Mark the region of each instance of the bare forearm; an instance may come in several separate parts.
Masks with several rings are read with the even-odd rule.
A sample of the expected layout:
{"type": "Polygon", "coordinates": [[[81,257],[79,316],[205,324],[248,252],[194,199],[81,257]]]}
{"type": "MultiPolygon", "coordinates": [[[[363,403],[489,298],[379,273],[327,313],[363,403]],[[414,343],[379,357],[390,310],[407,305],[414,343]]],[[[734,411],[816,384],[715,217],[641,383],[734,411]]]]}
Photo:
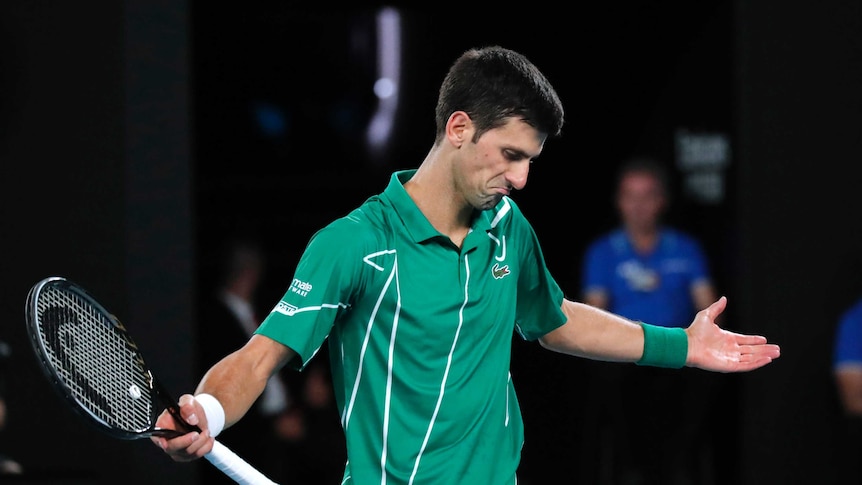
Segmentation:
{"type": "Polygon", "coordinates": [[[559,352],[597,360],[627,362],[634,362],[642,357],[644,344],[643,328],[638,324],[604,310],[586,304],[565,300],[561,308],[567,317],[567,322],[559,328],[541,338],[540,342],[546,348],[559,352]]]}
{"type": "Polygon", "coordinates": [[[567,323],[542,338],[542,345],[554,350],[599,360],[630,362],[636,362],[642,365],[677,368],[686,366],[719,372],[742,372],[754,370],[768,364],[780,356],[780,346],[769,343],[764,336],[740,334],[721,329],[715,322],[727,306],[727,298],[721,297],[706,308],[699,311],[690,325],[684,329],[642,325],[587,305],[565,301],[562,308],[568,317],[567,323]]]}
{"type": "Polygon", "coordinates": [[[211,368],[204,376],[196,389],[195,394],[207,393],[214,396],[225,410],[225,427],[235,424],[250,408],[263,391],[270,376],[294,355],[289,349],[264,337],[255,336],[242,348],[228,355],[211,368]]]}
{"type": "Polygon", "coordinates": [[[224,409],[225,417],[225,428],[240,420],[263,391],[266,382],[264,378],[262,386],[259,377],[249,378],[253,374],[247,371],[247,365],[236,352],[227,356],[210,369],[204,376],[196,389],[195,394],[207,393],[214,396],[224,409]]]}

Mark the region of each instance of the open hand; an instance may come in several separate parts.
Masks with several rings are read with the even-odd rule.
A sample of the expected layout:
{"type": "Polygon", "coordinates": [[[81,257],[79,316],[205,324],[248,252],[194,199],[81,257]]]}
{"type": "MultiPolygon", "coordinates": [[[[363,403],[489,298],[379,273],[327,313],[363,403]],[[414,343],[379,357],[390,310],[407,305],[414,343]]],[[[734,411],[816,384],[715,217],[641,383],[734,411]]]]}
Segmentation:
{"type": "Polygon", "coordinates": [[[754,370],[768,364],[780,356],[780,347],[775,344],[769,344],[765,336],[740,334],[721,329],[714,320],[725,310],[727,302],[727,298],[723,296],[707,308],[697,313],[693,322],[686,330],[689,345],[686,365],[711,371],[724,372],[742,372],[754,370]]]}

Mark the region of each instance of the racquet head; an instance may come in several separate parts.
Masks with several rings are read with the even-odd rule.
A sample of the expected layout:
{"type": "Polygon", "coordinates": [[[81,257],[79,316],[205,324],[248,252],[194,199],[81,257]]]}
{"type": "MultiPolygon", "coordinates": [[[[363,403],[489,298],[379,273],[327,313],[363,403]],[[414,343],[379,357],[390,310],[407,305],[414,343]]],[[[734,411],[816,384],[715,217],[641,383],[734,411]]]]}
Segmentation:
{"type": "MultiPolygon", "coordinates": [[[[136,345],[121,322],[80,286],[62,277],[44,278],[33,286],[28,293],[25,311],[28,334],[42,369],[59,395],[88,423],[110,436],[123,439],[136,439],[154,436],[175,437],[187,432],[155,427],[161,405],[165,406],[176,422],[189,431],[202,431],[198,427],[189,425],[181,418],[178,406],[151,373],[136,345]]],[[[215,440],[212,449],[205,458],[240,485],[276,485],[272,481],[222,444],[215,440]]]]}
{"type": "Polygon", "coordinates": [[[168,398],[151,373],[136,345],[121,322],[80,286],[62,277],[55,276],[44,279],[33,286],[28,293],[25,312],[29,337],[42,368],[53,386],[75,411],[96,428],[114,437],[124,439],[137,439],[156,435],[172,437],[181,434],[173,430],[156,428],[155,423],[162,405],[166,405],[175,417],[179,415],[176,404],[168,398]]]}

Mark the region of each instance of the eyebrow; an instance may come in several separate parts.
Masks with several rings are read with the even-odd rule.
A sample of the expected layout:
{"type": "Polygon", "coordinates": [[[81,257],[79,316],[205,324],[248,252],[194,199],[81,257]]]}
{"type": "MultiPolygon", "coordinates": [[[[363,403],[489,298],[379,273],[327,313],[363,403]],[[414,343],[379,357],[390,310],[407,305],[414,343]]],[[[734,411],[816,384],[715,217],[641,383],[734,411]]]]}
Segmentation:
{"type": "Polygon", "coordinates": [[[538,157],[539,155],[532,157],[525,151],[517,148],[508,146],[504,146],[503,149],[505,151],[509,151],[514,153],[520,158],[525,158],[531,160],[531,161],[538,157]]]}

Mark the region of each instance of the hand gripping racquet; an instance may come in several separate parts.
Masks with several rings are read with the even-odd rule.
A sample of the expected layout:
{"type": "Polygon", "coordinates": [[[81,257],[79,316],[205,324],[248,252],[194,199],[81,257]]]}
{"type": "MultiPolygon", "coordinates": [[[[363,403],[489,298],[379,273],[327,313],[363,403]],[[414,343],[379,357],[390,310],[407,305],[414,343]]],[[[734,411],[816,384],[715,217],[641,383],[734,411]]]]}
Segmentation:
{"type": "MultiPolygon", "coordinates": [[[[170,429],[155,428],[155,423],[162,404],[179,423],[191,430],[199,431],[198,427],[187,424],[180,416],[179,407],[153,375],[123,324],[80,286],[62,277],[44,278],[29,290],[25,311],[29,337],[44,372],[54,387],[71,407],[89,423],[114,438],[131,440],[155,436],[174,437],[183,433],[170,429]]],[[[238,483],[246,485],[275,484],[272,481],[217,440],[205,458],[238,483]]]]}

